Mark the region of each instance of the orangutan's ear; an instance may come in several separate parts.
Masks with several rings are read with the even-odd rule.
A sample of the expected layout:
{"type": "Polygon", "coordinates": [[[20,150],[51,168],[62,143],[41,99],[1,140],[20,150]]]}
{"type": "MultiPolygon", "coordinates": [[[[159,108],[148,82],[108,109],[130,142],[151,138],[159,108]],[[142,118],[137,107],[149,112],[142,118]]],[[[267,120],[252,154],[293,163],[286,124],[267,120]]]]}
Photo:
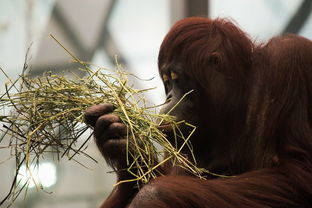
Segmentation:
{"type": "Polygon", "coordinates": [[[210,54],[209,58],[209,62],[208,62],[210,66],[214,66],[217,67],[221,62],[221,57],[219,53],[218,52],[214,52],[210,54]]]}

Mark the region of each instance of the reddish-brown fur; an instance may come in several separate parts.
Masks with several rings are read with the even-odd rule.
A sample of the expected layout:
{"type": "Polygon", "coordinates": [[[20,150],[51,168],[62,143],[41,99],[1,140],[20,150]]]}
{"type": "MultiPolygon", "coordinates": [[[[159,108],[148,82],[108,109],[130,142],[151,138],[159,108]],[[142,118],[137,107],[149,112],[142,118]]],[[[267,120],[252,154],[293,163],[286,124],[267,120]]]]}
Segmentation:
{"type": "MultiPolygon", "coordinates": [[[[187,18],[178,22],[174,25],[166,36],[160,48],[158,65],[161,73],[167,68],[174,70],[179,63],[182,67],[177,71],[182,71],[183,77],[188,75],[188,79],[196,84],[191,87],[195,90],[190,101],[196,106],[188,112],[184,109],[179,110],[182,114],[180,120],[184,119],[197,126],[197,130],[191,141],[194,147],[194,153],[197,159],[198,165],[213,171],[222,172],[228,174],[239,173],[248,168],[248,155],[243,163],[235,158],[241,155],[241,150],[237,148],[233,149],[233,145],[240,147],[239,141],[242,136],[242,129],[244,129],[248,99],[248,78],[251,74],[253,44],[243,31],[229,21],[224,19],[217,19],[213,20],[205,18],[187,18]],[[210,62],[217,62],[216,66],[210,62]]],[[[192,85],[189,80],[184,85],[192,85]]],[[[182,105],[175,107],[178,110],[182,105]]]]}
{"type": "MultiPolygon", "coordinates": [[[[241,154],[249,153],[250,155],[242,155],[241,158],[249,156],[251,164],[250,169],[235,177],[214,179],[205,181],[191,177],[177,176],[160,177],[144,187],[135,197],[130,207],[152,207],[165,208],[174,207],[187,208],[191,207],[236,208],[252,207],[259,208],[269,207],[280,208],[298,207],[303,208],[312,207],[312,109],[312,42],[304,38],[292,35],[273,38],[267,45],[256,49],[252,78],[253,82],[248,109],[248,113],[246,125],[247,135],[245,139],[245,146],[241,147],[241,154]],[[252,152],[242,150],[251,148],[252,152]]],[[[247,162],[244,159],[241,163],[247,162]]],[[[233,151],[237,148],[233,146],[233,151]]]]}
{"type": "MultiPolygon", "coordinates": [[[[199,166],[221,174],[236,175],[231,177],[202,180],[191,176],[184,175],[183,171],[171,171],[167,168],[177,169],[168,165],[163,172],[169,174],[157,178],[144,186],[139,190],[130,183],[120,185],[115,189],[101,208],[120,207],[140,208],[144,207],[165,208],[177,207],[182,208],[280,208],[312,208],[312,41],[298,36],[290,35],[273,38],[267,44],[255,47],[248,37],[232,23],[224,19],[188,18],[176,23],[165,38],[160,50],[159,59],[160,74],[165,73],[169,70],[177,71],[185,86],[192,86],[195,90],[190,99],[183,102],[191,102],[193,108],[186,109],[184,103],[172,113],[179,118],[194,122],[198,129],[191,139],[199,166]]],[[[118,180],[131,177],[117,168],[125,159],[105,153],[104,148],[105,141],[116,141],[107,137],[98,136],[97,141],[100,150],[105,157],[117,170],[118,180]]],[[[87,112],[87,117],[105,120],[102,111],[108,108],[95,107],[87,112]]],[[[120,140],[115,145],[116,150],[125,151],[120,140]]],[[[100,124],[98,120],[94,130],[101,133],[100,124]]],[[[107,130],[115,133],[121,130],[107,128],[107,130]]]]}

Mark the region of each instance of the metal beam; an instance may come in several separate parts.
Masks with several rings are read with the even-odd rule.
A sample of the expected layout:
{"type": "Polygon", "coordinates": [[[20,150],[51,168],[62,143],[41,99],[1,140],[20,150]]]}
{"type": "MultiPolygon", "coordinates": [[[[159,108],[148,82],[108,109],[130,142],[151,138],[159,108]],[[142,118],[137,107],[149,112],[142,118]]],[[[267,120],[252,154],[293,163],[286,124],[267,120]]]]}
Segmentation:
{"type": "MultiPolygon", "coordinates": [[[[115,41],[108,28],[108,23],[111,17],[112,11],[118,0],[111,0],[106,15],[101,24],[102,28],[97,40],[92,48],[87,49],[81,41],[76,34],[78,33],[75,30],[67,20],[60,8],[56,3],[52,13],[52,18],[54,18],[59,26],[73,46],[77,49],[77,57],[83,57],[83,61],[90,61],[98,49],[103,48],[107,54],[110,61],[114,66],[115,62],[115,55],[118,55],[118,60],[121,65],[126,65],[126,62],[117,46],[115,41]]],[[[56,63],[51,66],[39,66],[33,67],[30,71],[31,76],[42,75],[43,72],[49,71],[58,72],[77,69],[80,65],[76,63],[56,63]]]]}
{"type": "Polygon", "coordinates": [[[310,0],[304,0],[294,15],[290,20],[286,27],[282,33],[295,33],[295,34],[299,33],[301,29],[311,13],[312,9],[312,1],[310,0]]]}
{"type": "Polygon", "coordinates": [[[186,0],[186,17],[197,16],[201,16],[208,17],[208,0],[186,0]]]}
{"type": "Polygon", "coordinates": [[[85,61],[89,61],[88,58],[90,58],[89,56],[89,52],[83,44],[76,34],[78,34],[77,33],[70,23],[66,20],[68,19],[63,15],[63,13],[58,5],[58,3],[56,3],[53,9],[52,14],[52,18],[54,18],[56,22],[61,29],[68,38],[68,39],[71,43],[77,50],[77,52],[79,57],[85,57],[83,58],[88,60],[85,61]]]}
{"type": "Polygon", "coordinates": [[[209,7],[209,0],[170,0],[170,13],[171,17],[170,21],[170,25],[174,24],[177,21],[186,17],[197,16],[201,16],[208,17],[209,10],[208,5],[209,7]]]}
{"type": "Polygon", "coordinates": [[[103,47],[108,56],[109,59],[112,64],[116,63],[115,62],[115,56],[118,55],[118,62],[123,65],[127,65],[123,55],[122,55],[120,50],[118,48],[116,42],[111,34],[111,33],[108,28],[108,24],[112,14],[114,7],[118,1],[119,0],[112,0],[106,16],[103,21],[101,31],[97,41],[96,42],[94,49],[92,52],[92,57],[96,51],[102,47],[103,47]]]}

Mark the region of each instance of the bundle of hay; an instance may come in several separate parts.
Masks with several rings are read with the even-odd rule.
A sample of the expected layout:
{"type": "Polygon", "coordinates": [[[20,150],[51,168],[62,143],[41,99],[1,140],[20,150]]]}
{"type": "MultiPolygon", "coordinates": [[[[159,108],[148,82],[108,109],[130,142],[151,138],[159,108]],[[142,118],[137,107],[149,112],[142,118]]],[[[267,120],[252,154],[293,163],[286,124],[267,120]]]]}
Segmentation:
{"type": "MultiPolygon", "coordinates": [[[[16,80],[12,81],[9,77],[5,87],[6,91],[0,98],[0,108],[10,108],[10,112],[0,116],[2,136],[0,142],[4,139],[10,139],[8,147],[16,158],[16,176],[22,164],[29,168],[32,164],[39,164],[46,154],[54,154],[58,160],[65,156],[71,160],[77,154],[85,154],[85,148],[92,135],[86,138],[82,145],[77,145],[78,138],[91,127],[84,124],[83,113],[90,106],[102,103],[111,103],[116,107],[115,112],[129,128],[129,135],[132,139],[128,141],[127,158],[131,157],[133,162],[128,164],[128,169],[136,178],[130,181],[137,181],[141,183],[145,183],[159,175],[156,168],[166,161],[170,160],[201,178],[202,170],[198,168],[180,152],[184,145],[192,149],[188,140],[196,127],[186,123],[194,129],[189,135],[183,135],[179,129],[179,124],[175,122],[173,116],[156,114],[156,107],[147,106],[143,93],[147,90],[137,90],[128,84],[128,74],[117,65],[114,71],[102,68],[91,69],[90,65],[79,60],[68,51],[77,63],[81,64],[81,69],[87,75],[81,78],[73,74],[70,78],[59,74],[45,73],[42,77],[30,78],[24,73],[16,80]],[[175,130],[177,139],[184,139],[184,144],[178,149],[169,142],[163,132],[158,129],[160,122],[171,124],[175,130]],[[160,163],[156,164],[154,158],[164,158],[160,163]],[[163,147],[162,149],[156,148],[155,143],[163,147]]],[[[15,177],[8,197],[16,195],[15,191],[22,191],[16,187],[19,183],[15,177]]],[[[28,184],[20,184],[23,189],[28,184]]]]}

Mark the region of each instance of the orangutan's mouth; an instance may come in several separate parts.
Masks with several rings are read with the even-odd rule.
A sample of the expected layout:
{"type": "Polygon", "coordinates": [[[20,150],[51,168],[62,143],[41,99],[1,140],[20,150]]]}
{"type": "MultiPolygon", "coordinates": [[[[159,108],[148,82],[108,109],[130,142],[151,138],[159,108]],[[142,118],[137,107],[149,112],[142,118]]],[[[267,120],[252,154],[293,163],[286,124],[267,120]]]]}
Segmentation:
{"type": "Polygon", "coordinates": [[[173,126],[174,128],[173,124],[168,123],[164,123],[160,125],[159,124],[158,129],[164,133],[168,133],[173,131],[173,126]]]}

